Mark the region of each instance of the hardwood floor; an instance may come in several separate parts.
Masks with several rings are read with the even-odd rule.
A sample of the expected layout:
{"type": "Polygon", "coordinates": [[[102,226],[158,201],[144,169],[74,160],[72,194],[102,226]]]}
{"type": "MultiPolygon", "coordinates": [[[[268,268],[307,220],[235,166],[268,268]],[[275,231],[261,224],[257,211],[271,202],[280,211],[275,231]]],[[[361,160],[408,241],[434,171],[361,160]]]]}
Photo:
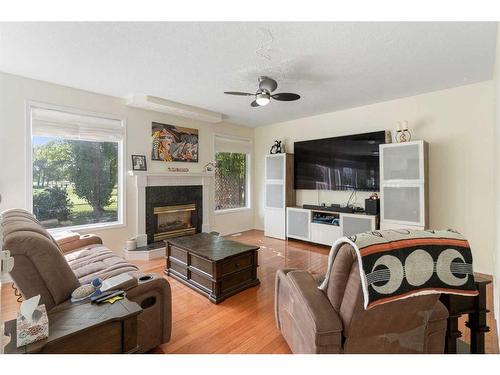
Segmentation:
{"type": "MultiPolygon", "coordinates": [[[[173,324],[172,337],[170,342],[155,349],[152,353],[290,353],[289,348],[276,327],[274,315],[274,279],[276,270],[283,268],[295,268],[306,269],[315,274],[325,273],[329,248],[298,241],[285,241],[264,237],[262,232],[253,230],[228,238],[246,243],[260,246],[258,275],[261,282],[259,286],[248,289],[233,296],[217,305],[212,304],[208,299],[170,277],[167,277],[172,287],[173,309],[173,324]]],[[[2,290],[2,319],[6,320],[14,317],[19,308],[11,288],[6,286],[2,290]]],[[[491,332],[486,335],[486,353],[498,353],[498,344],[492,311],[487,317],[491,332]]],[[[163,274],[165,263],[164,259],[145,262],[135,262],[146,272],[153,272],[163,274]]],[[[490,284],[488,291],[488,302],[490,310],[492,309],[493,292],[490,284]]],[[[463,328],[465,319],[460,322],[463,332],[468,331],[463,328]]],[[[463,337],[468,340],[467,334],[463,337]]]]}
{"type": "MultiPolygon", "coordinates": [[[[156,349],[154,353],[290,353],[289,348],[276,327],[274,315],[274,277],[277,269],[288,267],[304,268],[316,273],[325,272],[329,248],[313,246],[296,241],[285,242],[264,237],[261,231],[251,231],[230,238],[235,240],[260,246],[258,274],[261,284],[232,296],[216,306],[204,297],[173,279],[168,277],[172,287],[173,299],[173,328],[171,342],[156,349]]],[[[163,270],[164,261],[157,261],[155,265],[142,265],[148,270],[159,272],[163,270]]]]}

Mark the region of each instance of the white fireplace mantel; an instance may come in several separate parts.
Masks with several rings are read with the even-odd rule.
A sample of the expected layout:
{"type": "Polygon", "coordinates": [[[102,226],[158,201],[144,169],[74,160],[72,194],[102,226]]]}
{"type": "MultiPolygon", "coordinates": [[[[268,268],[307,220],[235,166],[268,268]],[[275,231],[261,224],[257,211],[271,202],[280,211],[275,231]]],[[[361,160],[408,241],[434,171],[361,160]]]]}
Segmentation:
{"type": "Polygon", "coordinates": [[[178,176],[185,177],[214,177],[214,172],[158,172],[140,171],[130,170],[128,172],[129,176],[144,177],[180,177],[178,176]]]}
{"type": "Polygon", "coordinates": [[[151,186],[188,186],[197,185],[202,186],[203,214],[202,232],[209,232],[212,225],[211,221],[212,219],[211,211],[212,213],[213,182],[214,172],[160,172],[138,171],[129,171],[128,174],[135,179],[136,195],[136,204],[137,222],[136,235],[146,234],[146,223],[145,219],[146,213],[146,187],[151,186]]]}

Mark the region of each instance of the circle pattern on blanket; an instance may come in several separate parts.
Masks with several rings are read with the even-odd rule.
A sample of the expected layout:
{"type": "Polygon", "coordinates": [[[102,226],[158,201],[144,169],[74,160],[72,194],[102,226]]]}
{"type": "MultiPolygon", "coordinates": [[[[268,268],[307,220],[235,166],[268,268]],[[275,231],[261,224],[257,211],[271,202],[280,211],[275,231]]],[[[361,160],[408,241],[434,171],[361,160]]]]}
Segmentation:
{"type": "Polygon", "coordinates": [[[388,280],[384,280],[382,285],[378,285],[372,284],[373,289],[380,294],[391,294],[398,290],[403,280],[404,275],[404,271],[403,266],[401,262],[397,257],[390,255],[384,255],[377,260],[373,266],[372,272],[381,266],[383,266],[389,270],[390,274],[388,280]]]}
{"type": "Polygon", "coordinates": [[[451,268],[453,261],[458,260],[465,264],[465,260],[461,254],[457,250],[453,249],[447,249],[441,252],[437,260],[436,267],[436,272],[441,281],[449,285],[456,286],[464,285],[468,279],[468,274],[461,278],[454,275],[451,268]]]}
{"type": "Polygon", "coordinates": [[[418,286],[422,285],[428,281],[432,276],[434,272],[434,264],[432,256],[427,252],[421,249],[418,249],[409,254],[405,261],[405,273],[407,282],[413,286],[418,286]]]}

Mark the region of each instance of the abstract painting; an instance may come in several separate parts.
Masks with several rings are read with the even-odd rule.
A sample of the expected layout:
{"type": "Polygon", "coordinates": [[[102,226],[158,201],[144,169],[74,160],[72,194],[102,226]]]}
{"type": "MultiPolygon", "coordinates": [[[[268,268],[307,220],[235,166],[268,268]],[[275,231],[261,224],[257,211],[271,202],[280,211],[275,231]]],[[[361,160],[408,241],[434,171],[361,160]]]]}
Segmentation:
{"type": "Polygon", "coordinates": [[[198,129],[187,128],[152,122],[152,160],[166,161],[169,162],[173,161],[188,162],[198,162],[198,129]]]}

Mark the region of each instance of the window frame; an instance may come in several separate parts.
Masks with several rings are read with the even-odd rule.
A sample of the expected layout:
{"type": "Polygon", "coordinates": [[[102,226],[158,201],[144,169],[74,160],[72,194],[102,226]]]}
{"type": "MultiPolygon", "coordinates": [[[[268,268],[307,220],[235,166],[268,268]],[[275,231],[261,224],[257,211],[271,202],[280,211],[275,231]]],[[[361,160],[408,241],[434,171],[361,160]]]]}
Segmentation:
{"type": "Polygon", "coordinates": [[[26,113],[25,117],[26,125],[26,180],[27,184],[26,199],[26,204],[27,210],[33,213],[33,151],[32,110],[37,108],[53,110],[71,113],[73,114],[107,118],[120,121],[123,129],[123,135],[120,141],[118,141],[118,177],[117,181],[118,199],[118,220],[113,222],[69,226],[47,229],[50,233],[54,233],[73,230],[80,231],[84,233],[88,231],[122,228],[126,227],[126,141],[126,118],[113,114],[84,110],[77,108],[51,104],[34,101],[26,101],[26,113]]]}
{"type": "MultiPolygon", "coordinates": [[[[213,209],[214,215],[221,215],[245,211],[248,211],[252,209],[252,202],[251,195],[252,197],[251,183],[252,175],[251,170],[252,151],[249,153],[241,153],[246,155],[246,195],[245,193],[246,199],[245,206],[241,207],[234,208],[222,209],[217,210],[215,206],[215,173],[214,176],[214,193],[213,197],[214,201],[214,207],[213,209]]],[[[213,137],[213,159],[215,162],[217,151],[215,145],[216,141],[216,137],[240,140],[249,142],[250,150],[253,150],[253,140],[250,138],[231,135],[219,133],[215,133],[213,137]]]]}

